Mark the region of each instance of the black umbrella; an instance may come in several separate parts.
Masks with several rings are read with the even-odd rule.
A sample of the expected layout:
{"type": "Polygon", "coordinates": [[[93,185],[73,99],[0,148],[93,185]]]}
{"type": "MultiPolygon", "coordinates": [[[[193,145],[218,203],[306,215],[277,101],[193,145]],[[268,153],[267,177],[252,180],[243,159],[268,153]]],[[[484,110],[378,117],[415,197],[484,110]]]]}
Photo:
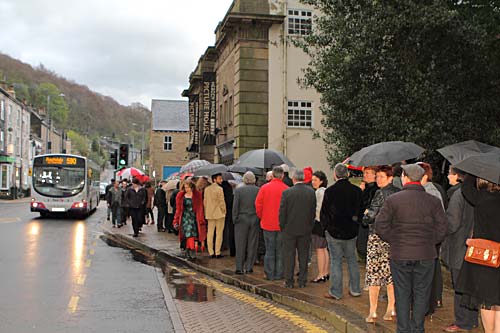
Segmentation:
{"type": "Polygon", "coordinates": [[[262,170],[257,169],[257,168],[241,166],[235,164],[229,167],[229,171],[235,173],[243,174],[247,172],[247,171],[251,171],[255,175],[262,175],[262,170]]]}
{"type": "Polygon", "coordinates": [[[228,170],[227,166],[220,164],[210,164],[201,167],[197,170],[194,172],[193,176],[198,177],[203,176],[207,176],[211,177],[213,175],[217,174],[221,174],[228,171],[228,170]]]}
{"type": "Polygon", "coordinates": [[[415,143],[399,141],[391,141],[387,142],[382,142],[365,147],[353,154],[348,160],[348,164],[355,166],[365,166],[388,165],[406,160],[417,158],[423,153],[425,149],[415,144],[415,143]]]}
{"type": "Polygon", "coordinates": [[[500,153],[496,153],[484,154],[479,154],[470,156],[466,158],[460,162],[454,165],[454,167],[461,170],[494,183],[500,184],[500,153]]]}
{"type": "Polygon", "coordinates": [[[466,141],[454,144],[438,149],[436,150],[444,157],[453,165],[458,163],[466,158],[470,156],[479,154],[484,153],[495,153],[500,154],[500,148],[496,147],[480,142],[473,140],[466,141]]]}
{"type": "Polygon", "coordinates": [[[259,149],[255,150],[249,151],[241,155],[237,163],[234,165],[238,167],[243,167],[265,169],[270,169],[274,167],[282,164],[286,164],[291,167],[295,166],[289,159],[280,152],[270,149],[259,149]]]}

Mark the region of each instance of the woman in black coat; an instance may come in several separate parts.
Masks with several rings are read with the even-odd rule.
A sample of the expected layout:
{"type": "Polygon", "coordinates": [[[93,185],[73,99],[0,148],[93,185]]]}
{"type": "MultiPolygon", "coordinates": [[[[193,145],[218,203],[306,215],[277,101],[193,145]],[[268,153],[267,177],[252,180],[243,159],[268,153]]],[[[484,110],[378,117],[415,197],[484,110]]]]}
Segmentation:
{"type": "MultiPolygon", "coordinates": [[[[463,301],[465,306],[480,308],[483,326],[486,333],[500,332],[500,268],[493,268],[471,263],[465,261],[463,264],[459,274],[456,290],[463,294],[463,301]]],[[[500,242],[500,185],[489,182],[485,180],[467,175],[462,186],[462,192],[464,196],[474,207],[474,221],[472,238],[480,238],[500,242]]]]}

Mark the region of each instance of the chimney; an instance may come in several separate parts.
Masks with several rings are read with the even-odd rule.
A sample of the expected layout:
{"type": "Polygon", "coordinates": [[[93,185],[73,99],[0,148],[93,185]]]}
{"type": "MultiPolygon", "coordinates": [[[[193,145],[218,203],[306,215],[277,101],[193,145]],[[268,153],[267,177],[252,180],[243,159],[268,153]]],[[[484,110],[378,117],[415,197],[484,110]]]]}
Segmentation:
{"type": "Polygon", "coordinates": [[[12,96],[13,100],[14,99],[16,98],[15,90],[13,85],[10,85],[7,89],[7,93],[12,96]]]}

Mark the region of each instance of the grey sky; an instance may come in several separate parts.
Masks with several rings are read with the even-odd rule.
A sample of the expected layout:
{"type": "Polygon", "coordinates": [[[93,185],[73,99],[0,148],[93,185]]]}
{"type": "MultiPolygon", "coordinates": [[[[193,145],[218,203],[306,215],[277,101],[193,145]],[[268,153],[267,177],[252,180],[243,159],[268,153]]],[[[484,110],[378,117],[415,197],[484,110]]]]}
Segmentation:
{"type": "Polygon", "coordinates": [[[35,66],[41,63],[46,67],[65,77],[102,94],[111,96],[124,105],[138,101],[150,108],[152,98],[180,99],[180,92],[188,86],[188,77],[206,47],[215,43],[214,31],[218,23],[224,16],[233,0],[84,0],[0,0],[0,32],[0,52],[35,66]]]}

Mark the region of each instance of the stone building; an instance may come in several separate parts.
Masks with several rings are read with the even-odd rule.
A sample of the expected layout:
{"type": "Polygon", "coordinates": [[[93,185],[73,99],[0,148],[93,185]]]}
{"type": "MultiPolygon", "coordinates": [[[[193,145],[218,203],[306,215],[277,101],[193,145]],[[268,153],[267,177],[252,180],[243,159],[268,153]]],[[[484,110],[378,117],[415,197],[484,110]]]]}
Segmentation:
{"type": "Polygon", "coordinates": [[[302,50],[292,45],[291,40],[308,34],[314,23],[314,11],[297,0],[234,0],[226,14],[216,29],[216,41],[214,46],[209,48],[190,77],[190,88],[184,92],[184,96],[196,95],[192,79],[200,75],[200,65],[209,51],[210,56],[215,74],[215,110],[210,109],[211,119],[215,117],[215,123],[210,123],[210,130],[215,137],[214,161],[230,164],[241,155],[250,150],[262,148],[271,148],[282,152],[287,156],[299,167],[312,166],[314,170],[321,170],[330,173],[323,141],[316,137],[322,133],[319,93],[312,89],[303,89],[297,81],[302,75],[302,69],[307,66],[309,58],[302,50]]]}
{"type": "Polygon", "coordinates": [[[180,167],[188,162],[188,153],[186,149],[188,147],[189,129],[188,102],[181,100],[166,100],[154,99],[151,106],[152,116],[152,120],[150,138],[150,143],[149,174],[152,176],[154,172],[156,179],[164,179],[173,173],[179,171],[180,167]]]}

